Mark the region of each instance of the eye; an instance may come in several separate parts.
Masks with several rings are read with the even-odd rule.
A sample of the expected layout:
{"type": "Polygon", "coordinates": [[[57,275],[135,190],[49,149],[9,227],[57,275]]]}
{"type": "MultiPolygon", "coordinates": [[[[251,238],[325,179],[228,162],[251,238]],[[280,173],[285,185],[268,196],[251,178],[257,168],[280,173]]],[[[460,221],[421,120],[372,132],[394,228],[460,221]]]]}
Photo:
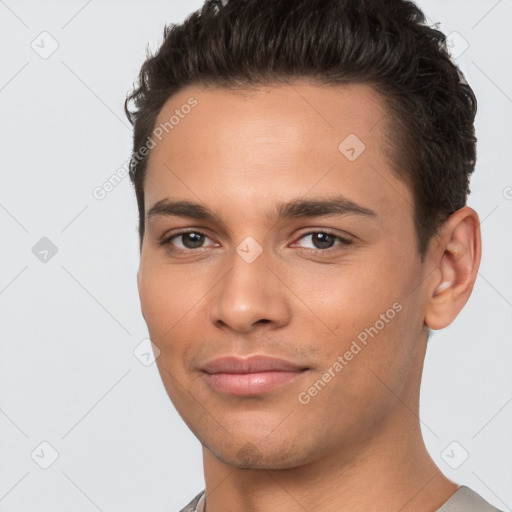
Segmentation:
{"type": "MultiPolygon", "coordinates": [[[[204,240],[210,238],[204,233],[197,230],[190,230],[188,231],[183,231],[173,234],[162,241],[162,245],[169,246],[170,249],[177,252],[190,252],[194,250],[204,248],[204,240]]],[[[318,252],[325,252],[334,248],[339,241],[338,246],[349,246],[353,241],[325,231],[315,231],[303,234],[298,240],[310,238],[314,247],[303,247],[307,249],[318,252]]],[[[211,246],[217,246],[214,242],[211,246]]]]}
{"type": "Polygon", "coordinates": [[[314,246],[310,248],[306,247],[307,248],[316,251],[324,252],[330,249],[332,249],[336,241],[340,241],[338,245],[345,246],[349,245],[353,242],[351,240],[344,238],[338,235],[323,231],[316,231],[314,232],[310,232],[302,235],[299,239],[300,240],[310,237],[311,241],[314,246]]]}
{"type": "Polygon", "coordinates": [[[198,249],[202,248],[205,239],[210,238],[205,234],[196,230],[191,230],[189,231],[184,231],[176,233],[162,241],[162,245],[166,245],[171,246],[171,249],[179,251],[185,251],[191,250],[198,249]],[[172,242],[175,238],[178,242],[172,242]]]}

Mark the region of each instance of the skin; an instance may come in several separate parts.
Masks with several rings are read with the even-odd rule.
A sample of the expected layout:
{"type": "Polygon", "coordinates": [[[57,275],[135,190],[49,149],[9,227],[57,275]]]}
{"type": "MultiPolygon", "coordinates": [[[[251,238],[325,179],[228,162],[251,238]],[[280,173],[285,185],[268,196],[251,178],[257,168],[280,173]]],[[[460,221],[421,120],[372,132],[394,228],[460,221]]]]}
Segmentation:
{"type": "Polygon", "coordinates": [[[138,275],[141,308],[152,340],[161,352],[156,362],[165,387],[179,414],[203,445],[207,512],[281,510],[435,512],[459,487],[440,472],[424,446],[418,414],[420,382],[427,341],[427,328],[440,329],[451,323],[469,298],[480,262],[481,244],[478,215],[467,206],[454,213],[430,244],[424,263],[419,257],[413,219],[413,199],[408,186],[394,175],[383,149],[386,112],[381,98],[369,85],[325,86],[297,82],[287,85],[235,91],[189,86],[170,98],[158,116],[157,124],[164,122],[192,96],[199,104],[150,151],[145,188],[146,213],[159,200],[168,198],[198,202],[217,214],[219,221],[160,215],[147,220],[138,275]],[[210,387],[199,368],[205,361],[228,354],[277,356],[309,368],[298,379],[262,396],[238,397],[218,393],[210,387]],[[375,217],[354,214],[312,218],[269,219],[268,215],[283,201],[332,197],[339,194],[376,213],[375,217]],[[308,390],[366,328],[371,326],[396,303],[403,307],[306,405],[298,401],[298,394],[308,390]],[[367,147],[355,161],[348,160],[337,147],[350,134],[355,134],[367,147]],[[263,250],[251,264],[242,258],[235,250],[250,235],[263,250]],[[190,227],[206,235],[201,247],[194,249],[189,236],[168,237],[190,227]],[[326,247],[314,242],[319,231],[350,239],[347,246],[334,236],[326,247]]]}

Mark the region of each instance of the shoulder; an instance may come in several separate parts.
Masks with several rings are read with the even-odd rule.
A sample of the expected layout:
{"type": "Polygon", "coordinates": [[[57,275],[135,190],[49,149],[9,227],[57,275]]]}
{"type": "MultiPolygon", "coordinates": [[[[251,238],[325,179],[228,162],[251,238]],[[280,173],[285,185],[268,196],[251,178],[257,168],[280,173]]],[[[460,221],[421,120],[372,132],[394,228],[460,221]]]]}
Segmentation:
{"type": "Polygon", "coordinates": [[[502,512],[486,501],[477,493],[467,486],[462,485],[436,512],[502,512]]]}
{"type": "Polygon", "coordinates": [[[200,493],[195,496],[191,502],[182,509],[181,508],[180,512],[195,512],[196,510],[197,505],[204,493],[204,491],[201,491],[200,493]]]}

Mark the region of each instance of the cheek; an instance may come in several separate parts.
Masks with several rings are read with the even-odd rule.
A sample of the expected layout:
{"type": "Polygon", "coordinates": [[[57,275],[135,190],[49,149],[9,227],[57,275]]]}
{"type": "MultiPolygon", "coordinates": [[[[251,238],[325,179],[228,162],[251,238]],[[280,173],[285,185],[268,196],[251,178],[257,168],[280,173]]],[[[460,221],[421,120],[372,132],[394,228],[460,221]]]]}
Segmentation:
{"type": "Polygon", "coordinates": [[[301,404],[308,403],[301,410],[304,414],[321,417],[336,430],[344,430],[348,436],[364,431],[389,414],[404,389],[415,350],[414,340],[410,337],[408,317],[410,313],[406,308],[396,304],[394,309],[392,302],[389,308],[385,307],[381,310],[388,324],[377,314],[368,313],[367,306],[355,302],[351,310],[343,313],[341,321],[345,329],[340,328],[338,336],[326,345],[318,371],[305,384],[298,399],[301,404]]]}
{"type": "Polygon", "coordinates": [[[345,381],[339,380],[340,387],[346,386],[345,392],[347,400],[354,409],[360,408],[376,411],[380,409],[382,413],[395,402],[396,396],[401,396],[417,351],[422,329],[421,315],[418,311],[417,297],[410,293],[411,282],[406,273],[397,271],[391,278],[382,272],[381,279],[374,283],[367,281],[361,284],[354,283],[355,294],[352,301],[345,302],[346,309],[339,316],[339,343],[332,355],[340,352],[346,362],[343,370],[345,381]]]}
{"type": "Polygon", "coordinates": [[[416,346],[415,342],[421,327],[416,310],[409,294],[413,272],[396,259],[388,257],[376,258],[371,262],[358,260],[337,268],[332,273],[311,275],[301,280],[296,292],[307,306],[306,321],[299,321],[305,340],[317,340],[315,344],[319,349],[317,362],[319,373],[314,378],[321,377],[322,372],[330,370],[340,376],[333,380],[343,387],[343,395],[356,406],[361,398],[389,393],[380,381],[379,377],[393,389],[400,387],[404,380],[416,346]],[[321,332],[322,343],[317,343],[321,332]],[[333,367],[337,361],[343,366],[342,371],[339,364],[333,367]]]}
{"type": "Polygon", "coordinates": [[[176,301],[168,289],[167,283],[164,276],[153,270],[149,272],[141,272],[139,280],[139,293],[141,308],[144,318],[151,333],[161,334],[166,327],[170,328],[173,322],[176,312],[176,301]]]}
{"type": "Polygon", "coordinates": [[[184,317],[192,313],[203,295],[200,289],[200,280],[179,269],[173,269],[170,265],[141,261],[141,266],[139,271],[138,286],[142,312],[150,330],[160,337],[167,333],[170,337],[184,317]]]}
{"type": "MultiPolygon", "coordinates": [[[[337,345],[337,348],[343,348],[343,343],[357,336],[366,328],[370,328],[378,321],[379,332],[389,324],[381,325],[380,315],[389,312],[385,319],[391,322],[397,313],[393,306],[403,295],[400,290],[400,283],[395,280],[391,283],[387,281],[392,271],[387,271],[376,261],[351,261],[347,259],[343,264],[326,270],[304,273],[299,280],[296,275],[289,275],[287,280],[294,283],[294,293],[300,300],[296,301],[296,314],[307,321],[306,325],[309,330],[323,335],[330,342],[326,345],[337,345]]],[[[300,318],[298,323],[305,323],[300,318]]]]}
{"type": "Polygon", "coordinates": [[[188,298],[187,287],[184,278],[176,272],[172,272],[169,267],[153,264],[150,268],[142,263],[139,272],[138,285],[141,308],[148,330],[151,341],[157,346],[160,352],[156,360],[156,364],[165,388],[173,403],[186,401],[186,379],[184,362],[186,358],[187,345],[183,342],[186,336],[193,336],[192,330],[193,326],[189,319],[193,305],[188,298]]]}
{"type": "MultiPolygon", "coordinates": [[[[185,379],[185,373],[189,364],[189,357],[199,350],[204,340],[205,325],[203,319],[207,317],[208,292],[213,286],[205,274],[197,274],[191,275],[191,271],[186,271],[184,266],[174,266],[147,259],[142,259],[139,272],[138,285],[141,308],[152,342],[161,350],[156,362],[160,369],[164,369],[180,380],[185,379]]],[[[172,378],[162,374],[163,381],[167,381],[172,378]]]]}
{"type": "Polygon", "coordinates": [[[160,352],[156,362],[163,381],[169,393],[173,393],[173,380],[170,376],[174,376],[181,380],[179,367],[176,363],[184,358],[180,353],[183,349],[183,344],[179,342],[180,337],[179,333],[189,308],[184,307],[183,292],[180,294],[176,293],[176,284],[166,272],[157,271],[154,266],[149,272],[141,271],[139,279],[139,294],[142,313],[146,322],[150,338],[158,348],[160,352]]]}

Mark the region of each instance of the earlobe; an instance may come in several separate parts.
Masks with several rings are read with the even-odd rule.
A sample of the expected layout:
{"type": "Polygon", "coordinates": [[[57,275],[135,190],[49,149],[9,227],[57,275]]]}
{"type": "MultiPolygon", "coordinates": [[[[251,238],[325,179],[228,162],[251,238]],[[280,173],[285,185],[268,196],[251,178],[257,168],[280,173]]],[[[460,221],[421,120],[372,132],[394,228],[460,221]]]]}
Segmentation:
{"type": "Polygon", "coordinates": [[[457,211],[447,220],[436,248],[434,252],[437,256],[435,262],[440,272],[433,272],[433,280],[429,283],[428,302],[425,314],[425,324],[433,330],[441,329],[451,324],[466,303],[472,291],[479,267],[481,255],[481,238],[478,214],[471,208],[466,206],[457,211]]]}

